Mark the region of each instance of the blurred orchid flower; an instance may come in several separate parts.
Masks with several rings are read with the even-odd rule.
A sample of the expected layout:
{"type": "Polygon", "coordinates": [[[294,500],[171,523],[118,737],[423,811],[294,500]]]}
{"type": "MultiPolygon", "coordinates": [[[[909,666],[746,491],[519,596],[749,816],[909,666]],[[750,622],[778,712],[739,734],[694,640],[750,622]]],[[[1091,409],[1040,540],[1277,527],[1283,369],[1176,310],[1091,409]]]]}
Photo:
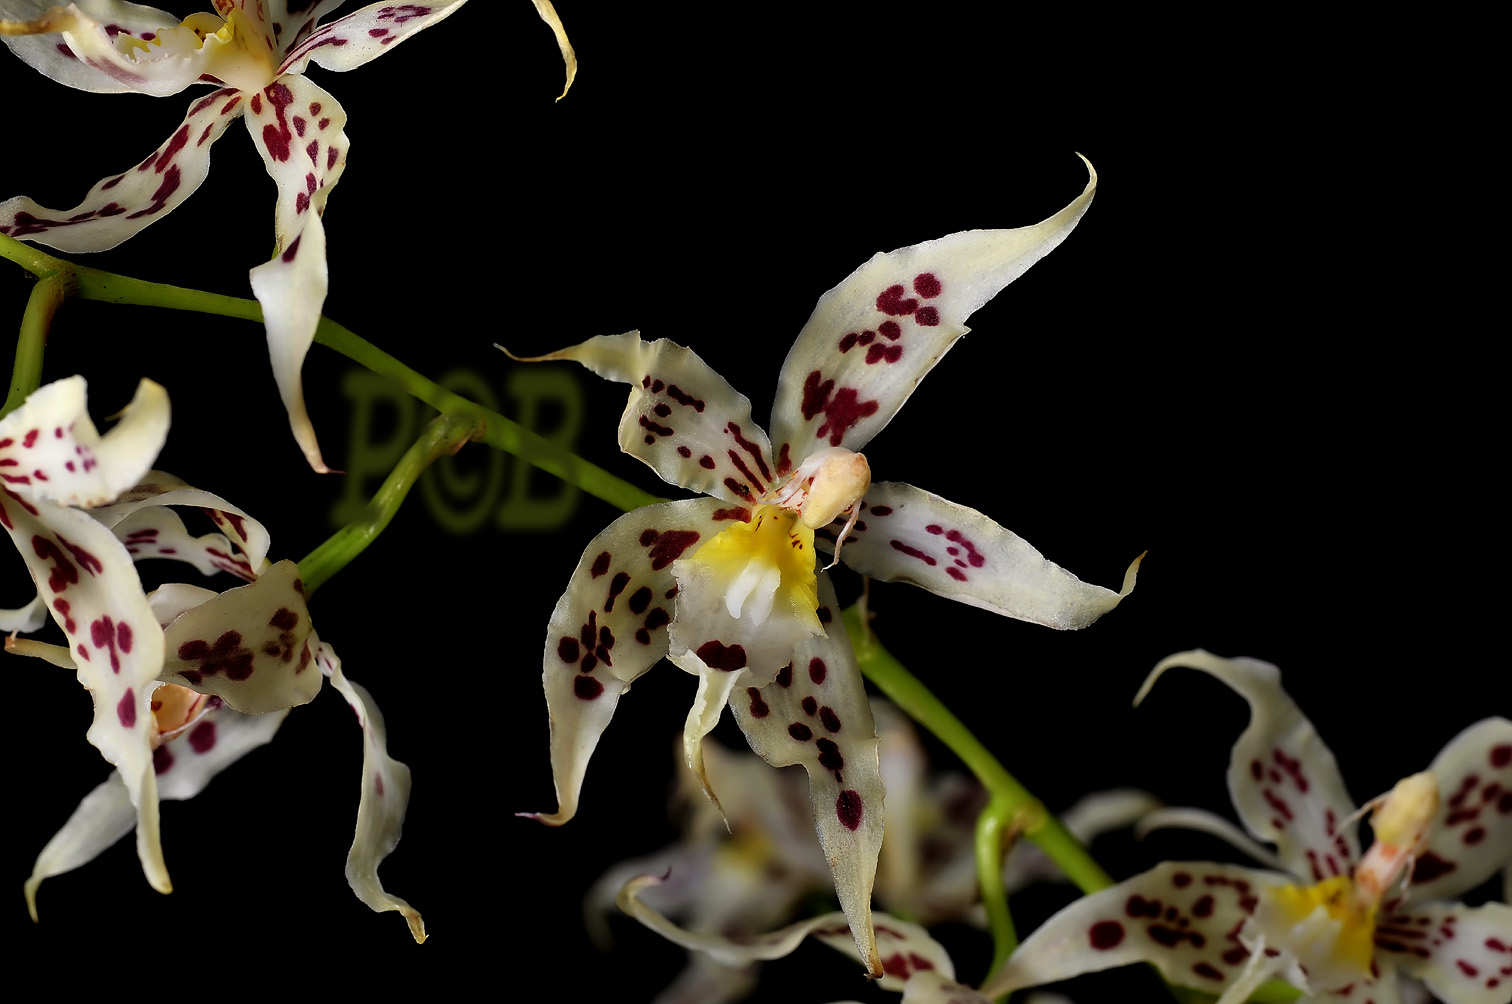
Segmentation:
{"type": "MultiPolygon", "coordinates": [[[[277,189],[274,256],[250,271],[252,289],[262,308],[274,375],[296,439],[314,470],[327,471],[305,406],[300,372],[320,318],[328,283],[323,215],[328,195],[344,171],[349,144],[344,131],[347,116],[337,99],[302,75],[310,62],[340,72],[360,66],[455,12],[466,0],[436,0],[423,4],[376,3],[322,26],[318,19],[340,6],[340,0],[290,4],[289,0],[214,0],[215,11],[179,19],[157,8],[114,0],[86,0],[54,7],[47,0],[9,0],[0,19],[0,37],[26,63],[56,81],[84,91],[168,96],[203,81],[220,86],[194,102],[168,140],[135,166],[99,181],[81,203],[68,211],[49,210],[22,196],[0,202],[0,233],[39,242],[71,253],[111,249],[180,205],[208,176],[211,146],[235,119],[245,116],[248,130],[277,189]]],[[[568,87],[577,65],[559,19],[548,0],[534,0],[538,12],[555,33],[568,65],[568,87]]]]}
{"type": "MultiPolygon", "coordinates": [[[[408,769],[386,755],[382,719],[366,692],[343,678],[336,655],[314,635],[295,563],[267,561],[269,535],[262,525],[232,504],[150,467],[166,436],[169,405],[161,387],[144,380],[121,422],[102,438],[88,417],[82,377],[47,384],[0,424],[0,518],[31,570],[39,595],[27,608],[49,612],[68,640],[65,647],[10,637],[5,648],[74,670],[94,699],[95,720],[88,737],[117,769],[80,806],[40,854],[24,890],[33,919],[41,881],[85,864],[134,828],[145,875],[159,892],[171,891],[158,833],[158,799],[190,799],[231,763],[270,740],[290,707],[311,701],[327,676],[356,711],[364,734],[364,777],[354,844],[348,856],[347,878],[360,899],[376,910],[399,910],[419,941],[425,933],[418,912],[382,891],[375,869],[397,842],[409,791],[408,769]],[[167,558],[192,565],[207,576],[224,570],[248,583],[222,592],[174,582],[146,594],[132,562],[147,558],[167,558]],[[195,537],[169,505],[203,510],[221,530],[195,537]]],[[[35,631],[43,621],[29,617],[22,628],[35,631]]]]}
{"type": "Polygon", "coordinates": [[[559,809],[536,817],[555,826],[573,817],[588,760],[626,687],[664,656],[700,680],[684,733],[686,762],[703,779],[699,746],[729,702],[752,748],[775,766],[802,763],[809,772],[815,824],[860,952],[875,974],[879,963],[866,921],[882,828],[882,794],[871,714],[847,638],[830,626],[838,609],[827,574],[816,572],[816,533],[836,521],[834,549],[852,568],[878,579],[908,581],[977,607],[1059,628],[1085,627],[1133,589],[1137,558],[1118,592],[1083,583],[981,513],[899,483],[873,484],[861,448],[885,426],[943,354],[967,331],[964,319],[1066,238],[1091,203],[1097,178],[1088,163],[1089,180],[1080,196],[1047,221],[1017,230],[969,231],[874,257],[823,297],[786,357],[778,387],[770,439],[751,419],[751,403],[690,350],[666,340],[643,343],[638,332],[602,337],[528,361],[571,360],[633,388],[619,427],[619,446],[672,483],[713,496],[644,507],[621,517],[589,544],[551,618],[544,654],[544,682],[552,726],[551,755],[559,809]]]}
{"type": "MultiPolygon", "coordinates": [[[[1512,863],[1512,720],[1488,717],[1454,737],[1429,767],[1358,811],[1349,797],[1334,758],[1309,721],[1282,690],[1277,667],[1254,659],[1224,659],[1195,650],[1173,656],[1156,665],[1136,701],[1173,665],[1206,671],[1236,690],[1250,703],[1253,720],[1234,746],[1227,777],[1236,810],[1249,833],[1276,846],[1274,861],[1286,873],[1199,862],[1166,864],[1069,905],[1032,934],[981,991],[988,996],[1140,961],[1152,962],[1170,982],[1222,995],[1222,1004],[1242,1002],[1263,981],[1278,974],[1316,1001],[1345,997],[1397,1004],[1401,977],[1420,980],[1447,1004],[1505,1004],[1512,986],[1512,907],[1494,902],[1471,908],[1453,900],[1512,863]],[[1360,855],[1354,822],[1371,809],[1375,842],[1360,855]]],[[[1227,824],[1202,826],[1224,835],[1227,824]]],[[[1204,819],[1187,809],[1180,820],[1204,819]]]]}
{"type": "MultiPolygon", "coordinates": [[[[616,899],[622,910],[665,938],[735,971],[759,962],[788,956],[806,937],[812,937],[847,955],[855,943],[845,913],[835,912],[807,919],[773,932],[732,938],[689,931],[672,923],[641,897],[662,882],[656,875],[640,875],[627,882],[616,899]]],[[[885,990],[901,991],[903,1004],[991,1004],[990,999],[955,981],[953,963],[946,950],[918,925],[880,913],[875,916],[875,935],[882,958],[878,985],[885,990]]]]}
{"type": "MultiPolygon", "coordinates": [[[[596,943],[607,949],[610,934],[604,920],[622,886],[640,874],[658,874],[662,881],[640,889],[640,902],[691,932],[738,939],[785,925],[832,882],[827,864],[811,835],[811,819],[798,774],[772,770],[758,757],[705,743],[705,765],[711,783],[723,793],[724,817],[701,793],[691,774],[684,771],[674,804],[681,814],[683,839],[657,853],[616,864],[595,883],[585,902],[585,920],[596,943]]],[[[885,831],[876,883],[876,898],[886,912],[927,926],[944,922],[983,924],[973,846],[976,817],[986,802],[985,791],[960,775],[931,773],[912,722],[887,701],[873,701],[887,794],[885,831]]],[[[687,969],[657,997],[659,1004],[726,1004],[746,998],[757,987],[756,963],[734,969],[694,950],[687,969]]],[[[1159,804],[1143,792],[1121,790],[1088,794],[1061,817],[1083,842],[1111,829],[1127,826],[1159,804]]],[[[1063,880],[1063,874],[1034,847],[1021,842],[1010,850],[1003,870],[1010,893],[1037,881],[1063,880]]]]}

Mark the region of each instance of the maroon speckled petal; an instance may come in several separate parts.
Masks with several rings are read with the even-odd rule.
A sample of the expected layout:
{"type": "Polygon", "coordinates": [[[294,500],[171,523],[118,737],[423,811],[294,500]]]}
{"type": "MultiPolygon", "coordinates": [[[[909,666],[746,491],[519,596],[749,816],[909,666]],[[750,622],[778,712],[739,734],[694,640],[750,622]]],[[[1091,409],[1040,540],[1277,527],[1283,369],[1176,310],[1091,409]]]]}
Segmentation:
{"type": "MultiPolygon", "coordinates": [[[[1088,162],[1089,180],[1082,193],[1061,211],[1037,225],[1011,230],[970,230],[875,256],[823,296],[784,361],[771,423],[772,440],[779,456],[789,455],[795,465],[821,446],[843,446],[857,452],[886,425],[921,381],[967,329],[964,322],[974,312],[1067,237],[1091,203],[1098,178],[1088,162]]],[[[922,428],[948,428],[949,415],[916,415],[911,419],[922,428]]]]}
{"type": "Polygon", "coordinates": [[[1290,882],[1286,876],[1236,866],[1197,862],[1168,862],[1110,888],[1079,899],[1048,920],[1020,945],[1004,967],[980,988],[983,995],[994,998],[1014,990],[1139,962],[1153,962],[1170,982],[1218,994],[1241,972],[1252,953],[1239,942],[1239,931],[1263,891],[1290,882]]]}
{"type": "Polygon", "coordinates": [[[1354,823],[1344,824],[1355,810],[1334,757],[1309,720],[1282,689],[1280,672],[1274,665],[1250,658],[1226,659],[1199,650],[1180,653],[1161,661],[1147,678],[1135,700],[1139,703],[1168,669],[1180,666],[1203,670],[1229,685],[1251,704],[1251,723],[1235,743],[1227,774],[1229,790],[1241,820],[1255,837],[1276,844],[1277,855],[1286,868],[1305,882],[1314,882],[1348,872],[1360,857],[1354,823]]]}
{"type": "Polygon", "coordinates": [[[1512,867],[1512,720],[1491,717],[1471,726],[1450,741],[1430,767],[1440,791],[1441,805],[1426,849],[1417,856],[1410,892],[1412,903],[1453,898],[1479,885],[1498,871],[1512,867]]]}

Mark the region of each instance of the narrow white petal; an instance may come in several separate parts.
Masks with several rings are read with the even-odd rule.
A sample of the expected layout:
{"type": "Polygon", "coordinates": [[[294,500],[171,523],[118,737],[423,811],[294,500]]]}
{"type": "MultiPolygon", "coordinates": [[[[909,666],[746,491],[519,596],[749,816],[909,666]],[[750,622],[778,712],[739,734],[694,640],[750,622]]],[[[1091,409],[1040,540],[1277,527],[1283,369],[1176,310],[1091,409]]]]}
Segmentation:
{"type": "Polygon", "coordinates": [[[1140,558],[1129,565],[1119,592],[1088,583],[1048,560],[1026,540],[979,512],[903,483],[886,482],[873,485],[866,495],[861,516],[840,550],[840,560],[859,572],[881,580],[913,583],[942,596],[1013,618],[1060,629],[1080,629],[1094,622],[1132,592],[1140,558]]]}

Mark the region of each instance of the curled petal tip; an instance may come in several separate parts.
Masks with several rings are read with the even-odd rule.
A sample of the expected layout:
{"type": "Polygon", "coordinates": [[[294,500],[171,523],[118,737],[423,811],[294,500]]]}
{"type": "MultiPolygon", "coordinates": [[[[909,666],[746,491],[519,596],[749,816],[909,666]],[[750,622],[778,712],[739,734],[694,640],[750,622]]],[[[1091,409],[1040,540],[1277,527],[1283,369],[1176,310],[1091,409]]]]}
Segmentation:
{"type": "Polygon", "coordinates": [[[555,813],[521,812],[514,813],[517,817],[533,819],[549,826],[561,826],[572,817],[559,811],[555,813]]]}

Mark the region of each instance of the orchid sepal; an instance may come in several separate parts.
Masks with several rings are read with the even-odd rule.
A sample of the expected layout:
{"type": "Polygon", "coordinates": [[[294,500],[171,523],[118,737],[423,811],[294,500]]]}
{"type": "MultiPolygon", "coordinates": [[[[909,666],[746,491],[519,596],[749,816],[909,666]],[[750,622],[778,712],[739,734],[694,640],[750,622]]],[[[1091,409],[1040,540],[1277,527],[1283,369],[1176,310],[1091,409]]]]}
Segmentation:
{"type": "Polygon", "coordinates": [[[1066,239],[1088,209],[1095,193],[1098,175],[1083,156],[1089,177],[1082,193],[1054,215],[1036,225],[1015,229],[966,231],[875,256],[822,296],[784,361],[770,426],[773,445],[779,458],[790,451],[795,460],[826,444],[858,451],[889,423],[919,383],[967,330],[964,320],[1066,239]]]}
{"type": "Polygon", "coordinates": [[[163,636],[140,585],[130,554],[109,530],[82,511],[66,506],[99,504],[131,484],[148,469],[165,439],[169,420],[168,398],[160,386],[143,380],[121,422],[105,436],[99,436],[87,413],[84,379],[75,377],[42,387],[0,423],[0,522],[12,537],[31,573],[41,599],[64,634],[81,684],[92,693],[95,716],[86,736],[119,771],[137,814],[137,851],[149,883],[163,893],[172,889],[161,850],[149,699],[163,658],[163,636]]]}
{"type": "Polygon", "coordinates": [[[1035,546],[983,514],[904,483],[884,482],[873,485],[864,498],[859,519],[840,550],[840,560],[860,573],[885,581],[907,582],[953,600],[1016,619],[1062,630],[1082,629],[1097,620],[1133,591],[1143,554],[1128,565],[1118,592],[1088,583],[1046,558],[1035,546]]]}
{"type": "MultiPolygon", "coordinates": [[[[848,956],[852,947],[851,934],[844,913],[834,912],[799,921],[773,932],[743,936],[739,940],[689,931],[671,922],[646,903],[641,894],[664,880],[654,875],[640,875],[627,882],[616,897],[620,909],[666,939],[689,950],[705,954],[726,967],[741,967],[756,961],[779,959],[789,954],[809,935],[848,956]]],[[[954,1000],[968,1004],[986,1004],[986,998],[954,981],[954,965],[947,952],[920,926],[883,914],[876,915],[880,951],[884,954],[880,973],[874,974],[882,989],[907,992],[920,973],[925,981],[904,1000],[943,1003],[954,1000]]]]}
{"type": "Polygon", "coordinates": [[[344,677],[340,661],[331,647],[312,637],[312,643],[318,647],[318,665],[357,716],[363,735],[363,762],[361,788],[354,838],[346,862],[346,878],[355,895],[374,912],[398,911],[406,921],[417,944],[427,939],[424,922],[419,912],[406,901],[387,892],[378,877],[377,868],[399,843],[411,788],[411,774],[408,766],[388,755],[384,718],[368,691],[344,677]]]}

